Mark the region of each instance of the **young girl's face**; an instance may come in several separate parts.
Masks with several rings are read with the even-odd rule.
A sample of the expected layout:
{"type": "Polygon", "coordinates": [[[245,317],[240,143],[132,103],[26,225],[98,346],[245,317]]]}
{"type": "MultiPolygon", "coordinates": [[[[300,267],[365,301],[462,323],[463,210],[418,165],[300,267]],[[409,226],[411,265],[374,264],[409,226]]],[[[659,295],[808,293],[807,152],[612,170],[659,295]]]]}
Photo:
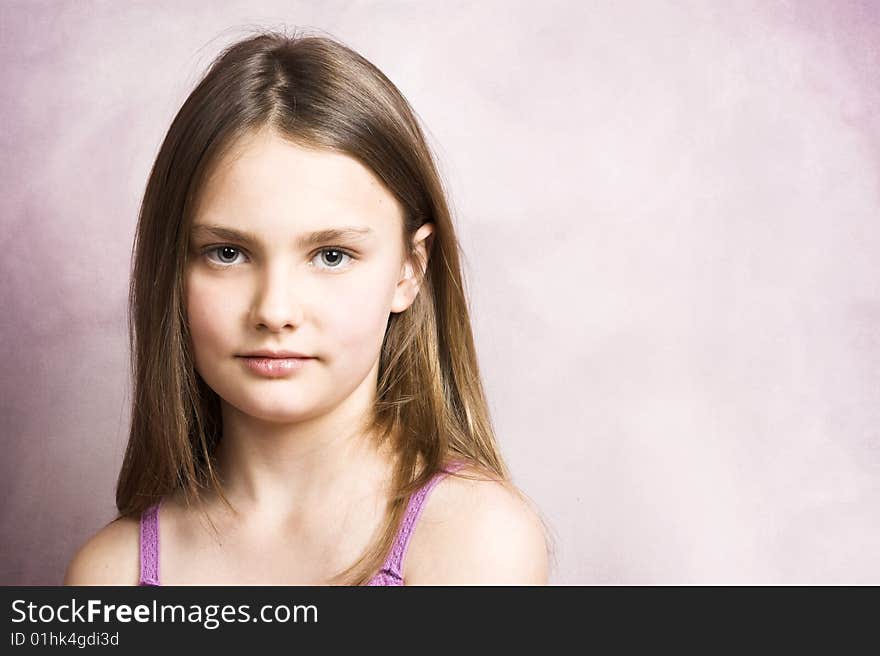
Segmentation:
{"type": "MultiPolygon", "coordinates": [[[[187,317],[192,338],[196,368],[208,385],[226,402],[247,415],[274,422],[293,422],[320,416],[359,390],[373,394],[379,355],[390,313],[406,310],[417,292],[411,269],[404,261],[402,208],[367,168],[344,154],[300,148],[267,131],[248,137],[214,172],[202,190],[191,230],[185,277],[187,317]],[[311,357],[298,369],[277,377],[268,377],[252,370],[243,356],[260,349],[294,351],[311,357]]],[[[429,223],[416,234],[417,243],[430,233],[429,223]]]]}

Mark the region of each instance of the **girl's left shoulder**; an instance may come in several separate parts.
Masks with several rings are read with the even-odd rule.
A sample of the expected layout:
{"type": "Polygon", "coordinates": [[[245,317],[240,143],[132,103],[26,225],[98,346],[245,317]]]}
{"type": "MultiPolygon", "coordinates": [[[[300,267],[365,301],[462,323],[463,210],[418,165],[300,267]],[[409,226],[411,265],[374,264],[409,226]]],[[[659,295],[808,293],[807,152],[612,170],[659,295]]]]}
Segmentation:
{"type": "Polygon", "coordinates": [[[404,563],[404,579],[407,585],[546,585],[548,580],[548,553],[543,524],[538,513],[525,495],[509,481],[500,481],[469,464],[454,475],[443,476],[427,497],[412,534],[404,563]]]}

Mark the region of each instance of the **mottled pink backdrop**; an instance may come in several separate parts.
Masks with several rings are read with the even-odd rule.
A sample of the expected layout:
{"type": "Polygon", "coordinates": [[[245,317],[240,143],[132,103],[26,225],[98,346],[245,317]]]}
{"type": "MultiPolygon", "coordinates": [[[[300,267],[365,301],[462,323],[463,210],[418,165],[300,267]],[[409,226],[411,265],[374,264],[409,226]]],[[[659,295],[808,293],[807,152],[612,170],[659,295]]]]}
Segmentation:
{"type": "Polygon", "coordinates": [[[846,1],[748,2],[339,2],[45,2],[4,0],[0,5],[2,165],[2,463],[0,473],[0,585],[59,584],[73,551],[113,516],[115,481],[127,436],[129,405],[126,299],[131,247],[138,205],[150,166],[172,117],[214,55],[253,26],[319,29],[345,41],[383,69],[408,97],[427,126],[451,193],[466,259],[478,347],[500,441],[519,486],[541,507],[557,538],[554,583],[880,583],[880,3],[846,1]]]}

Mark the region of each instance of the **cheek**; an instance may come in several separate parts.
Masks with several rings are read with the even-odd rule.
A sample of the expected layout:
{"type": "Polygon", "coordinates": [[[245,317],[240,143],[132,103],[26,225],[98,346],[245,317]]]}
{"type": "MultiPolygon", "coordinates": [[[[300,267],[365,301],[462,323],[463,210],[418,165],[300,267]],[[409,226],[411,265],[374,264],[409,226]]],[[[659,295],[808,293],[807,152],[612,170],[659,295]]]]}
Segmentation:
{"type": "Polygon", "coordinates": [[[196,274],[187,278],[186,289],[186,314],[197,362],[200,360],[199,354],[208,352],[222,345],[224,332],[224,317],[231,316],[228,308],[224,308],[224,303],[228,303],[229,295],[218,292],[217,288],[200,279],[196,274]]]}
{"type": "Polygon", "coordinates": [[[322,324],[329,331],[333,333],[336,342],[344,348],[367,349],[369,352],[362,355],[372,357],[381,346],[390,311],[392,292],[388,275],[378,274],[358,280],[357,284],[341,286],[324,305],[322,324]]]}

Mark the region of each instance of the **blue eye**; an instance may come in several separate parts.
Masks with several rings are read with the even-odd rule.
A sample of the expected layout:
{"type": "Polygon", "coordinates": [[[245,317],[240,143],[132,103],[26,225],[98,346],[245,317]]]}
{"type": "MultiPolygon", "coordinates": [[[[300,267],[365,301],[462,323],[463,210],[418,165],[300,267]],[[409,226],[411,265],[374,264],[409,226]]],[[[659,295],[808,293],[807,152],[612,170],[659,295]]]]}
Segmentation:
{"type": "Polygon", "coordinates": [[[328,264],[327,268],[334,269],[344,268],[337,265],[339,262],[344,261],[343,258],[347,258],[352,259],[350,254],[338,248],[333,247],[331,248],[325,248],[317,253],[318,256],[326,254],[333,254],[332,258],[321,258],[324,262],[328,264]]]}
{"type": "MultiPolygon", "coordinates": [[[[236,257],[245,253],[241,249],[228,245],[210,246],[203,249],[202,254],[206,257],[209,264],[217,268],[228,268],[236,264],[236,257]],[[218,260],[209,256],[217,253],[218,260]]],[[[354,255],[345,249],[333,246],[320,249],[311,259],[312,261],[320,257],[323,263],[319,268],[326,270],[342,270],[347,268],[344,263],[356,259],[354,255]]]]}
{"type": "MultiPolygon", "coordinates": [[[[234,256],[241,253],[240,249],[230,246],[218,246],[216,247],[211,247],[207,248],[202,252],[206,255],[220,252],[230,257],[230,251],[234,261],[234,256]]],[[[221,260],[218,264],[224,267],[231,266],[233,262],[229,262],[221,260]]],[[[208,258],[209,262],[216,265],[218,263],[208,258]]]]}

